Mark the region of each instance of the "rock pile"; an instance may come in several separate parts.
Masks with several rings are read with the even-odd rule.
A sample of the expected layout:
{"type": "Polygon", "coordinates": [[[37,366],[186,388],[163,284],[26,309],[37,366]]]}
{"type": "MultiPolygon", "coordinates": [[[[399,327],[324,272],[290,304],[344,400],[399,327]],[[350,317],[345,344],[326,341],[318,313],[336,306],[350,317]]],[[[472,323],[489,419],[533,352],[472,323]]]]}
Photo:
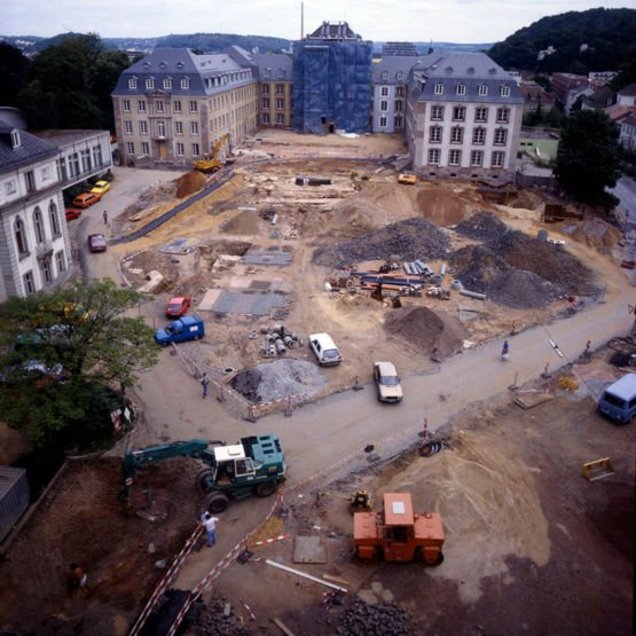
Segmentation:
{"type": "Polygon", "coordinates": [[[455,231],[460,234],[474,240],[484,241],[496,240],[507,233],[511,231],[503,222],[490,212],[485,211],[481,211],[457,225],[455,231]]]}
{"type": "Polygon", "coordinates": [[[196,623],[196,628],[195,632],[197,636],[249,636],[249,631],[242,627],[239,616],[230,608],[229,615],[225,613],[226,602],[222,599],[214,602],[199,618],[196,623]]]}
{"type": "Polygon", "coordinates": [[[341,636],[409,636],[410,632],[408,613],[393,603],[382,603],[370,605],[357,598],[346,612],[340,624],[336,629],[336,635],[341,636]]]}
{"type": "Polygon", "coordinates": [[[411,261],[416,259],[427,260],[435,260],[446,257],[449,247],[449,239],[447,234],[431,223],[422,218],[411,218],[368,233],[356,239],[346,242],[319,248],[315,251],[312,259],[315,264],[335,268],[366,260],[386,259],[393,255],[399,255],[401,260],[411,261]]]}

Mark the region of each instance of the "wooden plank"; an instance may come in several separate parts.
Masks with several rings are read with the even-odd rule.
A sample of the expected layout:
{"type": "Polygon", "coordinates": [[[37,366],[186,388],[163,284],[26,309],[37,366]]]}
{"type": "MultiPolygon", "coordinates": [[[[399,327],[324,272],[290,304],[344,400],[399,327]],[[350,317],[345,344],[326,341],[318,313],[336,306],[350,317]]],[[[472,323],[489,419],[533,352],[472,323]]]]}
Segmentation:
{"type": "Polygon", "coordinates": [[[524,394],[518,394],[514,401],[516,404],[525,409],[529,409],[550,400],[554,398],[554,394],[547,392],[538,392],[540,393],[524,394]]]}
{"type": "Polygon", "coordinates": [[[323,574],[322,577],[327,580],[335,582],[345,586],[350,586],[350,582],[340,577],[328,574],[323,574]]]}

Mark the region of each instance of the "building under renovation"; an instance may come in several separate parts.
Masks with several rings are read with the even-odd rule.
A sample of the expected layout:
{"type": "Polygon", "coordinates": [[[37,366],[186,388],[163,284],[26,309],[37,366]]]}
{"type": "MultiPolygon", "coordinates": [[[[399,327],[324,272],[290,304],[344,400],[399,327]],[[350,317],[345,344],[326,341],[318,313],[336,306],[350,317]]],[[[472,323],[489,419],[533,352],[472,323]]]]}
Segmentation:
{"type": "Polygon", "coordinates": [[[298,43],[295,49],[293,64],[293,110],[292,125],[295,132],[322,134],[342,130],[347,132],[364,133],[370,131],[371,72],[372,44],[353,32],[347,23],[323,23],[317,30],[298,43]]]}

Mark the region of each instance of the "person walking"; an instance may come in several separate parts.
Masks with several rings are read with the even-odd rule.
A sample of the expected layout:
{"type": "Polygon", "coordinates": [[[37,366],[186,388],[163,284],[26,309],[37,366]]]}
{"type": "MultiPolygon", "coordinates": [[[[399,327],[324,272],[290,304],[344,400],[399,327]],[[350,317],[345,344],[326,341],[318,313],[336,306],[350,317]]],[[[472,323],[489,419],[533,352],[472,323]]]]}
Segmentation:
{"type": "Polygon", "coordinates": [[[207,543],[208,547],[212,547],[216,542],[216,523],[219,519],[211,516],[209,512],[205,511],[201,516],[201,522],[206,532],[207,538],[207,543]]]}
{"type": "Polygon", "coordinates": [[[82,590],[86,596],[90,596],[92,592],[91,588],[88,584],[88,577],[83,568],[75,563],[71,563],[70,566],[72,578],[73,586],[74,588],[82,590]]]}
{"type": "Polygon", "coordinates": [[[501,355],[503,360],[507,360],[509,356],[509,344],[507,340],[505,340],[503,345],[501,355]]]}
{"type": "Polygon", "coordinates": [[[105,211],[104,209],[103,214],[104,225],[108,225],[108,214],[106,209],[105,211]]]}
{"type": "Polygon", "coordinates": [[[209,383],[209,379],[207,377],[207,373],[204,373],[202,378],[201,380],[201,384],[203,388],[203,396],[202,394],[203,399],[206,399],[208,390],[209,383]]]}

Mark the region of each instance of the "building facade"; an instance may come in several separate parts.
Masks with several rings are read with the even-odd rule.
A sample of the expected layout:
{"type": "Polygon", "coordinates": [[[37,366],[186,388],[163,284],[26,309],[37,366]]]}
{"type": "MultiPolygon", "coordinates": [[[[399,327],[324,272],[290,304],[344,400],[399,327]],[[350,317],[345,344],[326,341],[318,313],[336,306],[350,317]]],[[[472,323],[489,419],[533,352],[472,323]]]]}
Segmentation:
{"type": "Polygon", "coordinates": [[[189,167],[193,161],[206,155],[223,135],[229,134],[230,146],[238,143],[256,130],[259,92],[255,66],[249,63],[243,52],[234,47],[226,54],[198,55],[188,49],[157,49],[124,71],[120,76],[112,95],[119,154],[124,165],[159,164],[189,167]]]}
{"type": "Polygon", "coordinates": [[[260,127],[291,128],[292,122],[293,97],[292,92],[292,57],[286,54],[269,54],[254,53],[251,58],[258,70],[259,86],[259,113],[258,122],[260,127]]]}
{"type": "Polygon", "coordinates": [[[431,177],[488,178],[502,183],[511,180],[514,171],[524,106],[524,101],[513,78],[483,53],[453,53],[441,54],[431,53],[412,69],[408,90],[406,138],[415,168],[425,176],[431,177]]]}
{"type": "Polygon", "coordinates": [[[419,61],[416,56],[392,54],[372,62],[372,133],[388,133],[403,132],[405,126],[407,85],[411,69],[419,61]]]}

